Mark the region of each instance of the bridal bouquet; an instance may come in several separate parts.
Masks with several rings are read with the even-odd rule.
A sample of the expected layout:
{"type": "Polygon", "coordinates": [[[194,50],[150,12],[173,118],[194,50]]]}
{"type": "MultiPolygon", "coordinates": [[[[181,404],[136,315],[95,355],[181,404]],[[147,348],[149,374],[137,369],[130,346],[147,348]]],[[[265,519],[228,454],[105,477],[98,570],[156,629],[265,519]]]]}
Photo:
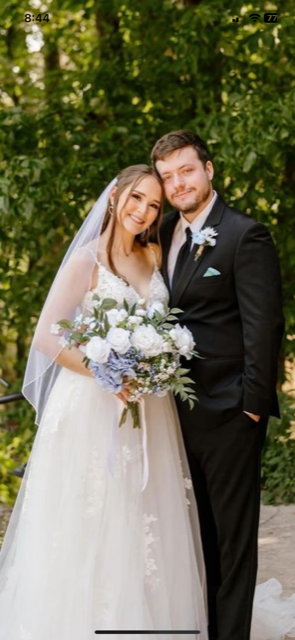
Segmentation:
{"type": "Polygon", "coordinates": [[[85,317],[81,314],[72,322],[68,320],[61,320],[51,327],[51,332],[58,334],[62,328],[67,335],[60,338],[60,345],[69,347],[78,345],[85,355],[83,361],[86,367],[93,371],[96,381],[109,393],[118,394],[127,384],[131,394],[127,405],[122,412],[119,427],[125,423],[129,409],[132,415],[134,427],[140,427],[138,402],[144,394],[166,395],[170,391],[181,396],[181,400],[188,400],[191,409],[197,398],[190,385],[194,383],[187,375],[189,369],[181,368],[180,359],[182,355],[188,360],[198,355],[194,348],[195,344],[191,332],[177,323],[177,314],[182,313],[180,309],[174,308],[170,310],[160,302],[154,302],[143,308],[143,299],[130,307],[125,299],[123,307],[119,309],[116,300],[109,298],[102,299],[95,293],[93,299],[93,315],[85,317]]]}

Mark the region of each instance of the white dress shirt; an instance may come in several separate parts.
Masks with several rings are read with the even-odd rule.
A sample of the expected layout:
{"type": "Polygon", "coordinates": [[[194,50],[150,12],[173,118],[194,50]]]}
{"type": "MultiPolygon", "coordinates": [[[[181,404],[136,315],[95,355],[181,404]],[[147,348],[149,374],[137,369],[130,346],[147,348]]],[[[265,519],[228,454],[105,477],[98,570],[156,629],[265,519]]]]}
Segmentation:
{"type": "Polygon", "coordinates": [[[179,250],[186,240],[186,228],[190,227],[192,233],[198,232],[204,225],[217,197],[217,193],[213,190],[213,196],[211,200],[208,204],[194,220],[191,224],[185,219],[183,215],[180,215],[180,218],[175,227],[172,240],[168,258],[168,276],[171,285],[174,270],[179,250]]]}

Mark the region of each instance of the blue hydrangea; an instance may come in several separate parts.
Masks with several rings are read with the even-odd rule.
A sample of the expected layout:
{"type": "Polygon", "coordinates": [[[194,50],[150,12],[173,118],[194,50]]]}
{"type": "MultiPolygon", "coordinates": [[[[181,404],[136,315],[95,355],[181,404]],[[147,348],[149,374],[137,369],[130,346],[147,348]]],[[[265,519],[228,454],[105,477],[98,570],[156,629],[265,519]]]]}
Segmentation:
{"type": "Polygon", "coordinates": [[[142,355],[131,348],[124,354],[118,354],[112,350],[109,356],[108,361],[108,366],[110,370],[116,372],[120,372],[123,376],[127,376],[130,378],[135,378],[138,363],[142,360],[142,355]]]}
{"type": "Polygon", "coordinates": [[[123,385],[123,376],[121,372],[110,368],[108,363],[95,363],[91,360],[89,367],[95,374],[95,379],[102,388],[109,393],[118,393],[122,391],[123,385]]]}

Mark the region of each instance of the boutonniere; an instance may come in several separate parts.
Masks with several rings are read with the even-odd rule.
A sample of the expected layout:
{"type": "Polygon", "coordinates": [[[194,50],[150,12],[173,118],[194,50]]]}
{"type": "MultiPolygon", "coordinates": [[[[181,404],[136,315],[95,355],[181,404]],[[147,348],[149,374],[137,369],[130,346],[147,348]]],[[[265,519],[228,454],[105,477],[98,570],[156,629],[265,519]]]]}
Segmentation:
{"type": "Polygon", "coordinates": [[[200,245],[198,249],[195,254],[194,260],[197,261],[201,256],[206,246],[216,246],[216,236],[218,236],[218,232],[214,228],[210,227],[207,227],[202,230],[198,232],[192,233],[192,238],[193,244],[197,244],[200,245]]]}

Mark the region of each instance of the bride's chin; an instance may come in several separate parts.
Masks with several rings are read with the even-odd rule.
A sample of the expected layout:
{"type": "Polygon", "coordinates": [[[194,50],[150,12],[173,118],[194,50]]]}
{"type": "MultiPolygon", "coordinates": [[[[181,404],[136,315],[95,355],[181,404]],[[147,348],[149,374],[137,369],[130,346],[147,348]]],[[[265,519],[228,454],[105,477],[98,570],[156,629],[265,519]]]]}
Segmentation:
{"type": "Polygon", "coordinates": [[[135,236],[145,231],[146,227],[141,226],[143,225],[138,225],[135,223],[131,223],[133,222],[129,223],[124,226],[125,230],[135,236]]]}

